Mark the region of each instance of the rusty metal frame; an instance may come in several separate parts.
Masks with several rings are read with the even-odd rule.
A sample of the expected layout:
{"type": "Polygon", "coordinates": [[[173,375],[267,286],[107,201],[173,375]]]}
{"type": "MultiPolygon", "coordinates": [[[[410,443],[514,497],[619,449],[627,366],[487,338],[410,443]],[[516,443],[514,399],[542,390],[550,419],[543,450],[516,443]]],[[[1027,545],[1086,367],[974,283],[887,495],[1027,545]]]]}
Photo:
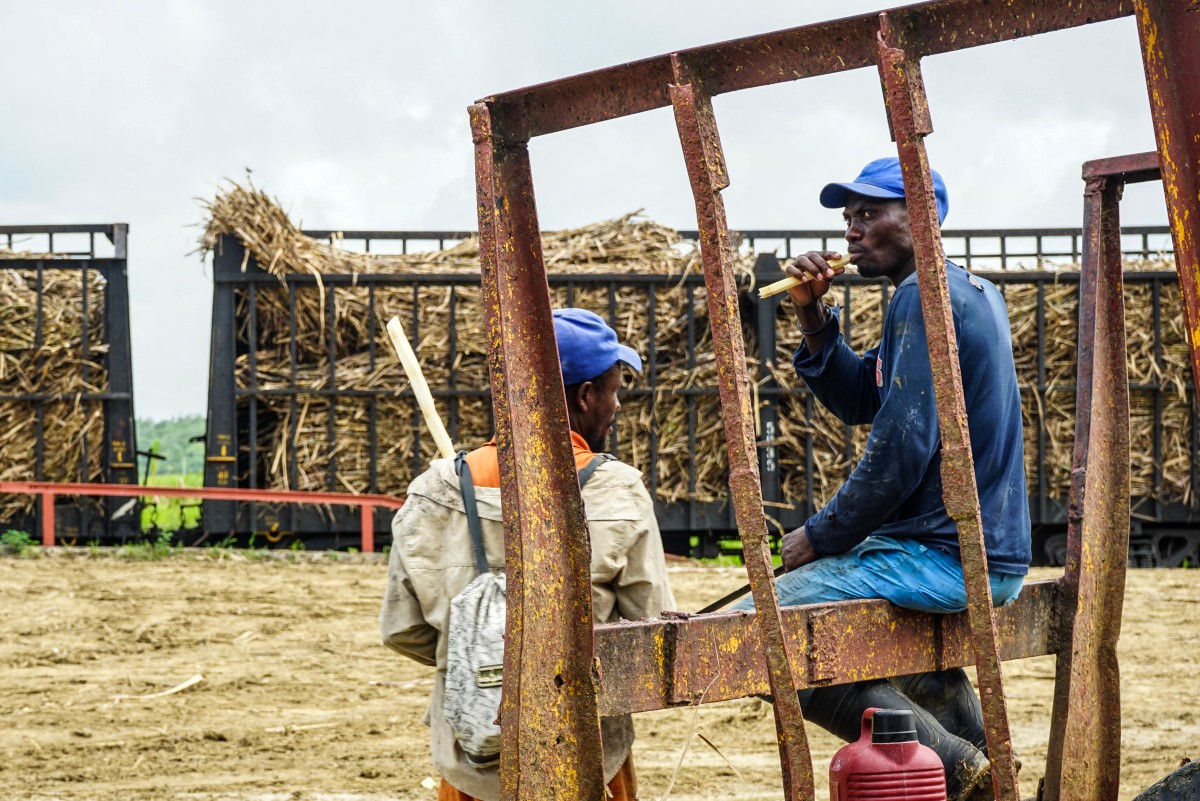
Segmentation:
{"type": "MultiPolygon", "coordinates": [[[[726,612],[700,616],[672,614],[660,620],[606,624],[596,627],[596,653],[601,666],[600,711],[605,716],[728,700],[770,692],[764,644],[755,631],[755,618],[751,612],[726,612]]],[[[880,599],[784,608],[781,615],[797,689],[964,666],[973,663],[966,615],[935,615],[900,608],[880,599]],[[853,631],[860,642],[871,642],[870,650],[846,647],[846,631],[853,631]]],[[[1069,630],[1059,624],[1064,592],[1061,580],[1029,581],[1016,602],[997,611],[1002,657],[1009,659],[1060,653],[1069,630]]]]}
{"type": "Polygon", "coordinates": [[[1177,266],[1191,352],[1194,379],[1200,387],[1200,246],[1197,242],[1196,221],[1200,219],[1200,82],[1195,79],[1200,73],[1200,7],[1195,0],[1136,0],[1135,8],[1171,230],[1175,246],[1177,266]]]}
{"type": "MultiPolygon", "coordinates": [[[[502,709],[502,798],[601,798],[598,712],[635,709],[635,688],[619,689],[618,675],[659,676],[659,687],[639,703],[677,704],[702,661],[686,659],[688,642],[720,643],[726,653],[752,641],[759,654],[742,665],[765,665],[768,689],[804,685],[884,674],[895,665],[886,659],[850,656],[840,672],[812,672],[838,639],[821,621],[866,622],[873,602],[798,613],[779,610],[760,535],[763,519],[739,328],[728,324],[738,301],[727,280],[729,247],[720,192],[729,183],[710,102],[716,94],[874,65],[879,69],[891,128],[903,166],[944,447],[943,480],[947,510],[958,524],[968,599],[967,625],[951,637],[961,656],[964,638],[979,672],[997,800],[1016,801],[1017,788],[999,665],[1001,657],[1068,652],[1061,636],[1033,642],[1023,630],[1005,632],[991,606],[977,495],[929,167],[922,140],[933,128],[918,64],[923,57],[1137,14],[1192,345],[1193,365],[1200,376],[1200,262],[1187,220],[1200,219],[1200,89],[1186,85],[1184,66],[1200,59],[1200,14],[1185,14],[1191,0],[939,0],[687,50],[485,98],[470,108],[476,159],[477,193],[491,379],[496,413],[509,578],[508,641],[502,709]],[[587,528],[571,463],[564,399],[557,364],[527,142],[532,137],[672,105],[696,204],[731,466],[731,487],[759,616],[741,624],[725,616],[601,630],[596,641],[591,627],[587,528]]],[[[1071,663],[1058,716],[1092,743],[1110,741],[1111,719],[1089,728],[1064,711],[1110,685],[1120,605],[1109,594],[1124,584],[1111,541],[1091,542],[1110,533],[1120,510],[1111,489],[1128,483],[1128,457],[1121,466],[1122,421],[1119,389],[1101,414],[1092,414],[1083,447],[1085,476],[1106,489],[1081,495],[1081,524],[1072,542],[1075,571],[1064,579],[1070,611],[1058,601],[1058,590],[1033,595],[1025,620],[1057,621],[1069,633],[1071,663]],[[1099,626],[1086,636],[1074,616],[1099,626]]],[[[784,701],[775,708],[787,798],[812,798],[811,766],[799,709],[784,701]]],[[[1112,374],[1123,333],[1121,299],[1111,280],[1097,280],[1092,352],[1104,376],[1112,374]]],[[[1096,757],[1073,747],[1052,791],[1064,797],[1109,798],[1114,784],[1096,757]]],[[[888,637],[909,647],[932,641],[947,643],[945,627],[908,621],[888,637]]],[[[749,680],[731,685],[728,697],[763,689],[749,680]]],[[[951,664],[929,657],[922,665],[951,664]]]]}
{"type": "Polygon", "coordinates": [[[1056,667],[1056,679],[1046,773],[1040,796],[1047,801],[1117,798],[1119,780],[1120,720],[1119,674],[1115,649],[1120,627],[1129,537],[1129,394],[1125,347],[1123,284],[1120,245],[1119,201],[1125,184],[1161,179],[1158,154],[1152,152],[1085,163],[1082,174],[1085,183],[1084,242],[1080,291],[1076,426],[1069,508],[1068,555],[1063,582],[1064,622],[1070,623],[1056,667]]]}

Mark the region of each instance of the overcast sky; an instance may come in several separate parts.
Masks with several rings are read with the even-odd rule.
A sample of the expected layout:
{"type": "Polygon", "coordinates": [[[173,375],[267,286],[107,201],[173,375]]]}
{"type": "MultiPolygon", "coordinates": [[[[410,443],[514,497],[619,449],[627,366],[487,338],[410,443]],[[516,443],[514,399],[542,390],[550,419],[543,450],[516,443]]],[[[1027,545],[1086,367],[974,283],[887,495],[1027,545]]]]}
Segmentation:
{"type": "MultiPolygon", "coordinates": [[[[154,418],[205,412],[211,295],[210,269],[193,252],[202,214],[194,198],[213,196],[224,177],[241,179],[250,167],[256,184],[281,200],[295,220],[311,228],[472,229],[476,226],[472,151],[466,106],[482,96],[673,50],[893,6],[896,2],[716,2],[712,0],[648,0],[595,3],[459,0],[432,2],[185,0],[0,2],[0,74],[5,77],[0,103],[0,223],[128,222],[136,412],[154,418]]],[[[923,66],[936,132],[926,140],[933,163],[951,188],[948,228],[1079,226],[1082,161],[1155,148],[1135,25],[1128,19],[927,59],[923,66]]],[[[724,195],[732,228],[837,228],[840,217],[814,202],[822,184],[851,179],[869,159],[892,153],[876,71],[863,70],[716,98],[716,110],[733,182],[724,195]]],[[[670,110],[663,110],[535,140],[531,147],[540,218],[545,229],[577,226],[642,208],[660,223],[694,229],[694,210],[670,110]]],[[[1166,219],[1160,184],[1130,187],[1122,211],[1125,224],[1162,224],[1166,219]]]]}

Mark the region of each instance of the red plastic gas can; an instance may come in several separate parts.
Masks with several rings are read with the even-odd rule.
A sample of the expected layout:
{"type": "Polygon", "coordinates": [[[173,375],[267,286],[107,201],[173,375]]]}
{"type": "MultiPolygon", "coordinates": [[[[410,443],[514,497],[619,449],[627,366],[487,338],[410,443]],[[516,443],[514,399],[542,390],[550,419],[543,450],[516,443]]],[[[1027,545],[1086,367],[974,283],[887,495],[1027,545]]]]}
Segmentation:
{"type": "Polygon", "coordinates": [[[860,740],[845,746],[836,753],[830,765],[830,801],[947,801],[944,767],[934,751],[918,742],[913,714],[907,710],[886,710],[871,708],[863,714],[860,740]]]}

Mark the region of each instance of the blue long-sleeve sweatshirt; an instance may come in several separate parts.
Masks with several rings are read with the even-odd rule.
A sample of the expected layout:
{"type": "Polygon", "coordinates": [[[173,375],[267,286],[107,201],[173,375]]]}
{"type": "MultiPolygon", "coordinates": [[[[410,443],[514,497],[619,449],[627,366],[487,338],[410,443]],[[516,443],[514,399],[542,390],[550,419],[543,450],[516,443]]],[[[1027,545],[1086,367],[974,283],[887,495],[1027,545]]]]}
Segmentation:
{"type": "MultiPolygon", "coordinates": [[[[845,552],[873,534],[912,539],[958,556],[957,528],[946,512],[942,496],[940,436],[921,304],[915,274],[900,282],[886,311],[881,344],[860,357],[844,341],[836,314],[826,333],[822,352],[812,355],[804,344],[795,352],[794,367],[820,401],[848,425],[872,424],[862,460],[828,504],[806,522],[806,531],[815,549],[823,556],[845,552]]],[[[990,572],[1025,575],[1031,559],[1030,524],[1024,467],[1021,409],[1007,313],[1002,296],[994,285],[948,262],[947,272],[987,554],[990,572]]]]}

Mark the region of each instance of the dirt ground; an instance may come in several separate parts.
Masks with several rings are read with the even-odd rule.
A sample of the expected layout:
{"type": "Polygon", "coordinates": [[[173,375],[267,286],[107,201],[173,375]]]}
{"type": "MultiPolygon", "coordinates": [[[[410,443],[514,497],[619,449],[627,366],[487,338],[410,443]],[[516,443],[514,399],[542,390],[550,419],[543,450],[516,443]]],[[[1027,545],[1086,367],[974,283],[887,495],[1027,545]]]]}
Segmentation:
{"type": "MultiPolygon", "coordinates": [[[[419,723],[430,686],[430,671],[390,653],[378,643],[375,620],[385,578],[383,561],[306,555],[301,562],[186,555],[141,563],[60,551],[56,556],[0,557],[0,589],[7,604],[0,639],[0,719],[0,798],[85,801],[184,799],[191,801],[363,801],[435,798],[426,729],[419,723]],[[150,698],[198,676],[204,677],[182,691],[150,698]]],[[[1124,731],[1121,798],[1129,798],[1178,766],[1182,756],[1198,756],[1197,653],[1192,637],[1200,615],[1200,571],[1143,570],[1130,572],[1121,645],[1124,731]]],[[[770,707],[751,699],[640,715],[635,753],[642,799],[661,799],[678,765],[682,765],[669,796],[678,801],[715,798],[780,799],[779,769],[770,707]],[[723,758],[698,739],[682,754],[692,728],[716,744],[723,758]]],[[[1022,795],[1032,798],[1044,761],[1054,664],[1050,657],[1006,663],[1008,701],[1017,751],[1024,761],[1022,795]]],[[[682,608],[693,609],[744,581],[741,570],[674,566],[670,577],[682,608]]],[[[826,796],[828,760],[840,744],[816,728],[810,730],[820,797],[826,796]]]]}

